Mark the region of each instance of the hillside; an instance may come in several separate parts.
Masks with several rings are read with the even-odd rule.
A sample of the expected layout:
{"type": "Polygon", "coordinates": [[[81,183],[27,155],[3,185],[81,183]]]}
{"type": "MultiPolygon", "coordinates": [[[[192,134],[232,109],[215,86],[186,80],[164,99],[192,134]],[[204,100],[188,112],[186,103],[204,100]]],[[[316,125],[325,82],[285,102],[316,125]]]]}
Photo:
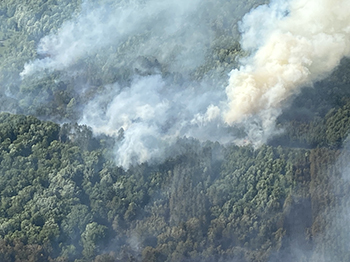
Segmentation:
{"type": "Polygon", "coordinates": [[[166,0],[163,5],[157,1],[67,1],[63,0],[35,1],[6,0],[0,3],[0,171],[0,262],[75,262],[180,261],[289,262],[350,261],[348,245],[349,236],[350,184],[349,180],[350,80],[350,60],[344,57],[337,68],[285,100],[276,119],[273,132],[266,131],[258,118],[230,126],[220,118],[230,71],[237,68],[254,53],[243,48],[240,40],[241,20],[248,11],[268,1],[220,1],[208,0],[191,2],[166,0]]]}
{"type": "Polygon", "coordinates": [[[281,256],[292,261],[305,261],[318,261],[318,256],[345,262],[349,253],[343,243],[347,235],[346,218],[335,214],[346,212],[349,181],[342,175],[347,165],[346,156],[339,157],[340,151],[325,147],[310,149],[295,149],[267,146],[255,150],[250,147],[222,146],[217,143],[202,144],[195,140],[183,139],[177,142],[182,148],[183,154],[157,165],[142,164],[125,171],[108,160],[107,137],[95,138],[87,127],[74,125],[59,126],[51,122],[43,122],[29,116],[2,114],[1,116],[1,244],[0,249],[2,261],[49,261],[171,261],[224,261],[228,260],[247,261],[280,261],[281,256]]]}

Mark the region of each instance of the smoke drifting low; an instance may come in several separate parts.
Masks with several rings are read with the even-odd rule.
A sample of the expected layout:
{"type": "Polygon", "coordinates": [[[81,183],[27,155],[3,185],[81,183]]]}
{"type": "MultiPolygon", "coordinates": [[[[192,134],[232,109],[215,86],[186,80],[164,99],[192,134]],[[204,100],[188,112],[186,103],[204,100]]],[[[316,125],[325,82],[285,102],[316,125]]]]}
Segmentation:
{"type": "MultiPolygon", "coordinates": [[[[201,21],[194,13],[199,7],[200,1],[196,0],[191,2],[170,0],[164,1],[151,0],[153,1],[119,1],[115,3],[106,1],[100,5],[94,4],[88,1],[83,2],[81,12],[75,19],[65,22],[56,34],[51,34],[40,39],[37,53],[45,57],[26,64],[21,74],[22,77],[30,76],[41,71],[68,70],[81,59],[103,52],[101,48],[110,47],[119,47],[132,36],[142,37],[142,46],[134,45],[133,55],[156,55],[161,63],[173,56],[175,66],[179,69],[178,60],[187,62],[190,66],[197,66],[203,56],[199,54],[209,44],[211,31],[201,26],[201,21]],[[181,29],[185,25],[185,30],[181,29]]],[[[108,50],[110,56],[112,51],[108,50]]]]}
{"type": "Polygon", "coordinates": [[[209,104],[213,102],[219,103],[223,98],[219,93],[206,86],[196,87],[179,87],[164,79],[159,74],[137,78],[131,83],[130,87],[122,88],[116,84],[110,86],[110,92],[100,95],[86,106],[82,122],[93,127],[95,132],[116,135],[122,130],[124,138],[117,148],[117,164],[127,167],[134,163],[140,163],[151,160],[159,160],[181,153],[181,149],[175,146],[177,137],[194,137],[203,141],[208,140],[213,140],[225,143],[233,139],[229,127],[224,127],[220,117],[220,108],[209,104]],[[105,111],[101,110],[101,105],[108,105],[105,111]]]}
{"type": "MultiPolygon", "coordinates": [[[[97,59],[96,66],[102,75],[107,67],[117,74],[131,67],[134,75],[127,80],[111,83],[84,105],[81,123],[91,126],[95,132],[113,135],[123,134],[123,139],[116,145],[117,163],[125,167],[142,162],[161,159],[182,150],[174,146],[179,137],[193,137],[201,140],[241,143],[233,131],[236,127],[244,129],[249,142],[259,146],[276,132],[275,121],[292,96],[297,95],[301,88],[323,78],[335,68],[343,57],[350,55],[350,19],[347,12],[350,6],[349,1],[312,0],[274,1],[267,5],[261,5],[244,16],[240,23],[241,37],[241,47],[252,55],[240,60],[241,68],[232,70],[233,65],[226,65],[227,71],[212,75],[221,77],[216,79],[196,81],[192,76],[200,67],[206,66],[206,58],[224,31],[234,36],[234,25],[252,5],[233,1],[223,2],[222,6],[213,0],[197,1],[153,0],[152,1],[106,1],[99,4],[83,1],[81,12],[70,21],[65,22],[57,32],[42,38],[38,46],[38,53],[42,57],[25,64],[21,77],[27,78],[59,71],[69,77],[75,76],[85,69],[78,67],[83,59],[97,59]],[[232,14],[225,14],[227,7],[235,7],[232,14]],[[226,16],[236,17],[227,21],[226,16]]],[[[261,0],[254,3],[261,4],[261,0]]]]}
{"type": "MultiPolygon", "coordinates": [[[[117,81],[106,86],[102,92],[97,92],[84,107],[79,123],[91,126],[96,134],[106,134],[123,137],[116,145],[116,162],[126,168],[133,164],[149,161],[158,161],[181,152],[182,148],[176,145],[177,138],[194,137],[202,141],[211,140],[224,143],[234,140],[232,129],[222,120],[220,107],[226,99],[225,88],[228,78],[196,81],[191,75],[204,64],[217,33],[214,26],[224,9],[213,0],[199,1],[152,0],[147,2],[141,1],[123,1],[116,3],[105,1],[98,5],[85,1],[82,6],[82,11],[73,19],[64,23],[58,31],[42,38],[38,46],[38,53],[41,57],[26,64],[21,74],[22,78],[40,77],[59,71],[65,78],[74,77],[84,70],[81,61],[85,59],[96,60],[97,75],[113,68],[116,75],[126,70],[133,71],[133,75],[126,81],[117,81]]],[[[235,17],[230,23],[244,14],[249,7],[244,5],[235,9],[235,17]]],[[[77,92],[83,93],[86,87],[76,87],[77,92]]],[[[230,7],[236,4],[227,2],[230,7]]]]}
{"type": "Polygon", "coordinates": [[[252,52],[252,56],[244,60],[240,69],[232,71],[227,89],[228,103],[229,108],[224,115],[225,121],[230,124],[238,123],[257,122],[263,133],[261,138],[268,137],[273,129],[277,116],[281,113],[281,109],[293,95],[297,95],[301,87],[309,85],[316,81],[326,77],[340,62],[343,57],[350,55],[350,19],[346,10],[350,9],[350,2],[341,0],[336,2],[328,0],[296,0],[292,1],[275,1],[268,5],[258,7],[245,16],[241,24],[242,36],[242,47],[252,52]]]}

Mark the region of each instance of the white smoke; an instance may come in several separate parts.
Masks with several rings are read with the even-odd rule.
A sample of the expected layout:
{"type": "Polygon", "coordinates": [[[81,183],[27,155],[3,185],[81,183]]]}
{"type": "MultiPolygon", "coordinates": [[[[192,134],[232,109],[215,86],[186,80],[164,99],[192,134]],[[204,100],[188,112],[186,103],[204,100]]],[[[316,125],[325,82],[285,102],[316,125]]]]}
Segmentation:
{"type": "Polygon", "coordinates": [[[42,57],[26,64],[21,74],[22,78],[59,71],[71,76],[78,73],[81,60],[93,58],[101,72],[115,70],[116,74],[134,63],[135,75],[130,83],[115,83],[105,87],[105,92],[94,97],[84,107],[81,123],[91,126],[95,133],[104,133],[117,136],[123,129],[123,138],[116,147],[117,163],[126,167],[132,164],[164,158],[175,153],[176,138],[185,136],[205,140],[240,143],[234,135],[230,126],[244,128],[248,137],[241,143],[252,142],[255,146],[263,143],[276,132],[275,121],[290,98],[298,93],[302,87],[323,78],[337,66],[342,58],[350,55],[350,19],[347,12],[350,6],[350,1],[310,0],[273,1],[269,4],[259,6],[246,15],[240,24],[241,35],[241,46],[252,55],[242,60],[240,69],[232,71],[227,79],[219,79],[198,83],[188,76],[205,63],[206,55],[218,33],[213,26],[233,22],[221,16],[227,12],[226,6],[238,6],[236,2],[225,1],[222,8],[215,0],[195,1],[176,0],[124,1],[115,2],[104,0],[100,4],[83,1],[82,12],[70,21],[65,22],[58,31],[42,38],[38,46],[38,52],[42,57]]]}
{"type": "Polygon", "coordinates": [[[186,61],[187,64],[181,64],[182,67],[190,67],[197,66],[203,56],[201,51],[206,49],[212,32],[201,27],[197,16],[193,15],[201,1],[195,0],[190,2],[183,0],[169,0],[165,1],[153,0],[146,2],[140,1],[128,1],[99,5],[87,1],[83,1],[81,13],[74,19],[64,23],[57,33],[48,35],[41,39],[38,46],[38,53],[44,57],[27,63],[20,75],[24,77],[45,71],[51,72],[57,70],[67,70],[81,59],[95,54],[105,47],[112,45],[117,47],[127,40],[131,36],[143,36],[142,48],[135,49],[133,55],[156,55],[160,61],[173,58],[173,67],[179,68],[179,62],[186,61]],[[180,28],[188,27],[184,30],[180,28]]]}
{"type": "MultiPolygon", "coordinates": [[[[216,33],[213,25],[222,21],[222,12],[228,10],[225,6],[230,7],[238,17],[240,10],[233,1],[225,1],[221,7],[215,0],[195,1],[178,0],[122,1],[115,2],[102,1],[100,5],[91,3],[86,0],[82,6],[82,11],[71,20],[64,23],[58,31],[42,38],[38,46],[38,52],[42,57],[26,64],[21,75],[23,79],[40,76],[58,71],[71,77],[80,74],[79,62],[85,59],[95,59],[101,73],[112,68],[118,73],[131,65],[135,72],[132,82],[128,84],[122,81],[105,86],[103,92],[95,96],[85,105],[80,123],[91,126],[96,134],[101,133],[118,137],[122,133],[123,137],[116,145],[116,162],[126,168],[133,164],[164,159],[169,156],[173,156],[182,149],[176,146],[178,138],[193,137],[203,141],[212,140],[224,143],[234,140],[232,129],[222,120],[221,109],[226,98],[225,89],[228,79],[211,81],[211,85],[206,79],[199,83],[191,79],[190,74],[203,64],[216,33]],[[161,73],[165,66],[167,74],[161,73]]],[[[229,24],[240,19],[231,18],[225,22],[229,24]]],[[[77,92],[83,93],[82,88],[76,87],[77,92]]],[[[247,8],[247,4],[243,4],[241,9],[247,8]]]]}
{"type": "Polygon", "coordinates": [[[350,6],[350,1],[346,0],[333,1],[329,0],[296,0],[292,1],[274,1],[268,5],[258,7],[245,16],[241,25],[242,33],[242,47],[252,52],[252,56],[242,62],[241,69],[231,71],[229,84],[226,90],[228,98],[228,109],[223,117],[228,124],[241,123],[251,126],[251,123],[257,123],[254,133],[259,133],[257,143],[264,142],[273,132],[276,119],[288,99],[299,93],[301,87],[309,85],[316,81],[326,77],[340,62],[343,57],[350,55],[350,17],[348,13],[350,6]]]}
{"type": "Polygon", "coordinates": [[[222,122],[219,108],[210,104],[214,102],[218,103],[223,99],[222,92],[218,92],[210,87],[203,84],[200,88],[192,86],[179,87],[173,86],[159,75],[153,75],[142,77],[138,77],[132,82],[130,87],[122,88],[116,84],[109,87],[109,92],[100,95],[86,106],[83,118],[81,122],[90,125],[96,133],[101,133],[113,135],[117,135],[122,127],[123,133],[123,139],[116,147],[117,163],[122,166],[128,167],[132,164],[141,163],[147,161],[159,161],[176,154],[177,149],[175,144],[178,137],[193,137],[203,140],[214,140],[222,142],[227,142],[233,139],[229,129],[222,122]],[[101,110],[101,105],[107,105],[106,110],[101,110]]]}

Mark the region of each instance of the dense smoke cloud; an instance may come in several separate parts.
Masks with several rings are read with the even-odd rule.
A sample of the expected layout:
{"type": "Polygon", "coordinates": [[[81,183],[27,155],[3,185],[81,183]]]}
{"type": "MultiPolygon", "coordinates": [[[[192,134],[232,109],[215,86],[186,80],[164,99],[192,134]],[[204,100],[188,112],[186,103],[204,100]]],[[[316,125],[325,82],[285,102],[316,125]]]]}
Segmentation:
{"type": "Polygon", "coordinates": [[[299,93],[301,87],[308,85],[327,76],[340,62],[343,57],[350,55],[350,19],[347,11],[350,7],[350,2],[342,0],[336,2],[328,0],[321,1],[315,0],[295,0],[293,1],[275,1],[269,5],[260,6],[245,16],[241,24],[242,36],[242,47],[253,52],[252,56],[244,60],[239,70],[233,70],[230,76],[229,85],[226,90],[229,101],[229,108],[225,114],[225,121],[230,124],[239,123],[250,123],[255,122],[262,134],[259,138],[266,139],[274,129],[275,120],[290,97],[299,93]]]}
{"type": "MultiPolygon", "coordinates": [[[[175,145],[178,138],[193,137],[203,141],[212,140],[224,143],[234,139],[231,129],[222,120],[220,107],[226,98],[225,89],[227,79],[206,80],[196,81],[191,75],[204,62],[216,33],[213,23],[221,15],[222,9],[215,1],[178,1],[170,0],[164,1],[153,0],[147,1],[122,1],[118,3],[103,2],[100,6],[85,1],[82,6],[82,11],[73,19],[64,23],[56,33],[44,37],[39,41],[38,52],[41,57],[26,64],[21,74],[23,78],[39,77],[57,71],[73,77],[85,69],[78,66],[81,60],[90,57],[101,60],[101,72],[106,68],[115,68],[116,72],[131,68],[134,72],[129,83],[118,81],[105,87],[103,91],[95,95],[84,107],[80,123],[91,126],[96,134],[102,133],[119,137],[121,141],[116,144],[116,160],[118,164],[128,168],[132,164],[158,160],[181,153],[182,149],[175,145]],[[119,53],[122,58],[111,59],[119,53]]],[[[243,8],[237,6],[235,21],[243,8]]],[[[247,10],[242,10],[242,15],[247,10]]],[[[77,86],[77,92],[81,92],[77,86]]]]}
{"type": "MultiPolygon", "coordinates": [[[[241,36],[241,47],[252,55],[240,60],[242,66],[229,74],[215,74],[221,78],[197,81],[190,75],[206,63],[206,56],[214,45],[218,33],[213,25],[220,24],[223,31],[225,20],[221,17],[224,10],[214,1],[164,1],[152,0],[147,2],[137,1],[104,2],[99,4],[84,1],[80,12],[70,21],[65,22],[59,30],[42,38],[38,46],[38,53],[41,57],[26,64],[21,74],[23,78],[59,71],[71,76],[79,74],[81,61],[90,57],[97,60],[96,65],[102,72],[107,68],[115,70],[116,74],[132,66],[133,75],[127,83],[119,81],[106,86],[103,92],[96,95],[85,105],[80,122],[91,126],[96,133],[118,134],[121,139],[116,148],[118,164],[127,167],[132,164],[166,157],[178,151],[174,146],[178,137],[192,137],[202,140],[243,143],[252,142],[255,146],[264,143],[271,135],[276,134],[275,121],[292,96],[298,94],[300,88],[324,77],[338,65],[342,57],[350,55],[348,10],[350,3],[346,1],[318,1],[314,0],[274,1],[267,5],[261,5],[244,16],[240,24],[241,36]],[[247,139],[239,139],[232,130],[237,127],[245,131],[247,139]]],[[[235,6],[235,20],[242,16],[249,4],[243,5],[238,3],[229,3],[235,6]]],[[[230,35],[234,35],[235,29],[229,28],[230,35]]],[[[232,27],[234,19],[226,23],[232,27]]]]}
{"type": "Polygon", "coordinates": [[[117,163],[126,167],[134,163],[140,163],[151,160],[160,160],[175,155],[180,148],[175,147],[176,137],[194,137],[203,141],[208,140],[214,140],[222,142],[227,142],[232,139],[229,128],[223,126],[220,116],[219,108],[209,104],[213,102],[218,102],[223,99],[222,92],[216,92],[203,84],[200,88],[172,86],[170,82],[163,79],[158,75],[153,75],[135,78],[130,87],[122,88],[115,84],[110,87],[110,92],[100,95],[86,106],[82,122],[90,125],[96,133],[116,135],[122,130],[124,138],[117,148],[117,163]],[[101,110],[101,105],[108,105],[105,110],[101,110]]]}

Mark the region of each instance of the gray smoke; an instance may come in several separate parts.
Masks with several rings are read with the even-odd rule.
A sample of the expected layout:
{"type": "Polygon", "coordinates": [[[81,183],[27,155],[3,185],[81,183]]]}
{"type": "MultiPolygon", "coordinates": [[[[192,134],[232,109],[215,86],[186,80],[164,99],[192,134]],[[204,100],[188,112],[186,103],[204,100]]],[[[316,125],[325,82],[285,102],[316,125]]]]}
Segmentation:
{"type": "MultiPolygon", "coordinates": [[[[211,140],[227,143],[235,139],[231,127],[224,123],[221,114],[226,99],[225,88],[228,78],[227,74],[231,67],[226,62],[216,73],[214,65],[207,65],[207,56],[216,48],[224,49],[230,47],[233,37],[236,33],[235,24],[249,8],[249,4],[240,4],[230,1],[223,1],[221,5],[212,0],[199,1],[169,0],[165,1],[153,0],[145,2],[141,1],[106,1],[96,4],[86,1],[82,5],[82,11],[71,20],[64,23],[56,33],[45,36],[39,41],[38,52],[41,57],[26,64],[21,74],[22,79],[42,77],[58,71],[67,78],[78,76],[85,69],[78,66],[85,60],[94,59],[98,73],[104,74],[105,70],[115,70],[115,74],[132,69],[134,73],[129,82],[118,81],[106,86],[85,104],[80,123],[91,126],[96,134],[106,134],[122,138],[115,146],[116,162],[125,167],[147,161],[159,161],[182,151],[176,145],[177,138],[193,137],[202,141],[211,140]],[[198,82],[194,76],[200,68],[209,72],[212,79],[205,76],[198,82]],[[224,15],[230,10],[230,14],[224,15]]],[[[85,86],[76,88],[81,94],[90,89],[85,86]]]]}
{"type": "Polygon", "coordinates": [[[67,70],[81,59],[100,53],[101,49],[110,45],[118,47],[132,36],[140,37],[142,42],[134,46],[133,55],[156,55],[160,62],[173,59],[172,67],[185,69],[198,65],[204,57],[200,54],[209,44],[212,32],[204,27],[195,13],[201,1],[197,0],[189,2],[182,0],[178,1],[172,0],[162,1],[154,0],[145,2],[141,1],[131,1],[105,2],[102,6],[87,1],[83,2],[81,13],[75,19],[65,22],[56,34],[47,35],[41,39],[38,48],[38,53],[46,58],[37,59],[26,64],[20,76],[25,77],[42,71],[67,70]]]}
{"type": "Polygon", "coordinates": [[[118,164],[127,167],[131,164],[140,163],[151,160],[160,160],[175,154],[177,150],[174,145],[178,137],[194,137],[203,141],[208,140],[216,140],[222,142],[228,142],[233,137],[221,121],[219,108],[209,104],[213,102],[220,103],[223,92],[218,92],[210,87],[203,84],[199,87],[192,86],[180,87],[167,82],[159,75],[136,77],[129,87],[122,88],[115,84],[109,87],[110,91],[97,97],[86,106],[82,122],[91,126],[95,132],[113,135],[118,135],[120,128],[125,133],[122,141],[116,148],[118,164]],[[108,105],[105,110],[101,110],[101,105],[108,105]]]}
{"type": "Polygon", "coordinates": [[[301,88],[325,77],[338,65],[342,57],[350,55],[349,40],[350,28],[348,15],[349,1],[307,1],[303,0],[273,1],[269,4],[259,6],[244,16],[240,24],[241,36],[241,45],[251,56],[241,60],[241,68],[232,70],[229,77],[225,73],[230,64],[221,62],[224,66],[208,68],[207,56],[214,48],[223,48],[217,42],[224,43],[229,35],[235,35],[234,24],[250,4],[243,5],[238,2],[223,2],[221,6],[214,0],[198,1],[152,0],[140,1],[105,1],[98,4],[85,1],[82,5],[82,11],[73,19],[64,23],[58,31],[41,39],[37,51],[42,57],[26,64],[21,74],[22,78],[41,75],[59,71],[73,77],[83,71],[79,66],[86,59],[95,59],[97,71],[113,70],[118,74],[127,68],[133,68],[134,74],[128,83],[120,81],[105,87],[104,91],[91,98],[84,108],[81,123],[91,126],[96,133],[119,134],[123,130],[123,138],[116,146],[117,162],[123,166],[162,158],[175,152],[174,146],[178,137],[190,136],[203,140],[213,140],[222,142],[251,143],[258,146],[276,132],[275,121],[290,98],[298,94],[301,88]],[[199,82],[192,77],[203,68],[213,77],[210,81],[205,77],[199,82]],[[243,128],[248,138],[239,140],[233,133],[230,126],[243,128]],[[232,19],[227,19],[230,15],[226,10],[233,10],[232,19]],[[218,68],[222,71],[213,73],[218,68]]]}

